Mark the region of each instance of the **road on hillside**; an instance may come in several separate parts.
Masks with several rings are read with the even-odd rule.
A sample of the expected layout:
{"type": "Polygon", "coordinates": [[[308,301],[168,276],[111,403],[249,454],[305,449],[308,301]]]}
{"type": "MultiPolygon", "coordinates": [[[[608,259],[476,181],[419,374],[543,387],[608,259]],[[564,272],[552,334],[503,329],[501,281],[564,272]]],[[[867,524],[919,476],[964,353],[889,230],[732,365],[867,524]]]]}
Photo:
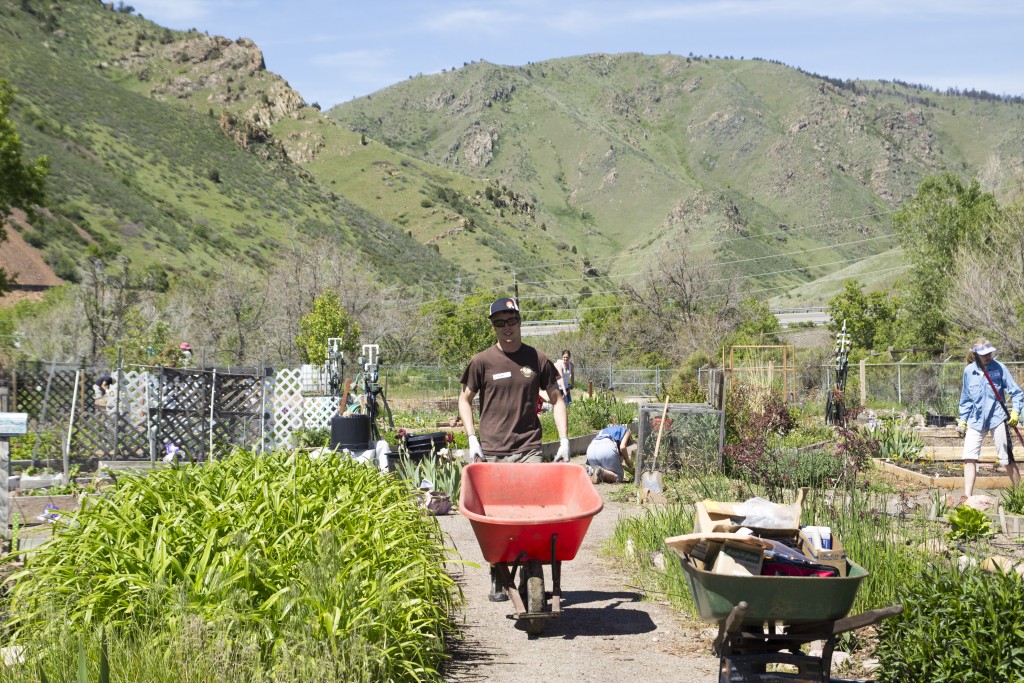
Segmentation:
{"type": "MultiPolygon", "coordinates": [[[[829,309],[822,307],[809,307],[807,308],[781,309],[774,309],[770,312],[775,314],[781,326],[785,328],[801,323],[812,323],[816,326],[822,326],[828,324],[831,319],[829,309]]],[[[547,336],[565,332],[574,332],[579,330],[579,322],[575,320],[555,320],[551,321],[523,321],[523,335],[528,337],[547,336]]]]}
{"type": "Polygon", "coordinates": [[[828,308],[803,308],[801,309],[778,309],[772,310],[782,327],[789,327],[796,324],[810,322],[817,326],[828,324],[832,318],[828,308]]]}

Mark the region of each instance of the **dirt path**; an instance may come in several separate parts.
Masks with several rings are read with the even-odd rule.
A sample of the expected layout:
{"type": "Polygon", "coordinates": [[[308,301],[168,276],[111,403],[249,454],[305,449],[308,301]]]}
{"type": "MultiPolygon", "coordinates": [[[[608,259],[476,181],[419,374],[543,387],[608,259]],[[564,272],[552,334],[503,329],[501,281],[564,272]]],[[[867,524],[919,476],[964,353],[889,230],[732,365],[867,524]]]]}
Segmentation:
{"type": "MultiPolygon", "coordinates": [[[[645,600],[637,590],[629,586],[629,579],[598,553],[603,543],[610,537],[620,516],[636,514],[636,506],[605,500],[604,510],[594,519],[576,558],[562,565],[563,615],[549,621],[542,635],[532,639],[508,617],[510,603],[489,603],[489,571],[468,520],[454,512],[438,520],[465,561],[480,563],[482,567],[455,568],[466,597],[464,634],[466,640],[457,647],[446,680],[455,683],[486,681],[493,683],[521,683],[525,681],[584,681],[594,683],[620,683],[631,680],[711,683],[717,680],[717,660],[709,650],[713,632],[684,625],[668,605],[658,601],[645,600]]],[[[550,589],[549,567],[545,567],[546,586],[550,589]]],[[[601,486],[604,495],[612,488],[601,486]]]]}

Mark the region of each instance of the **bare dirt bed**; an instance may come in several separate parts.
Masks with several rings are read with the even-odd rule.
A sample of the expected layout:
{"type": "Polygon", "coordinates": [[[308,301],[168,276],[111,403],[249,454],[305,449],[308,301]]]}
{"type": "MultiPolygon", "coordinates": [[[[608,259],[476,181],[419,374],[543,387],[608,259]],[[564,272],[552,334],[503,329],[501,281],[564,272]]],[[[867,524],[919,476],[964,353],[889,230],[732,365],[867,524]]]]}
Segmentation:
{"type": "MultiPolygon", "coordinates": [[[[489,602],[490,574],[468,520],[455,512],[439,518],[441,526],[465,561],[477,563],[480,567],[458,566],[452,567],[465,593],[464,640],[457,644],[445,680],[460,683],[483,681],[494,683],[576,680],[597,683],[620,683],[624,680],[717,682],[717,659],[711,653],[711,643],[717,630],[710,625],[687,623],[663,601],[649,600],[631,584],[627,575],[599,552],[621,516],[637,514],[638,506],[608,501],[609,486],[598,487],[605,499],[605,508],[594,520],[575,559],[562,564],[563,615],[548,622],[542,635],[532,638],[508,617],[510,603],[489,602]]],[[[546,586],[550,589],[549,567],[545,567],[546,586]]]]}

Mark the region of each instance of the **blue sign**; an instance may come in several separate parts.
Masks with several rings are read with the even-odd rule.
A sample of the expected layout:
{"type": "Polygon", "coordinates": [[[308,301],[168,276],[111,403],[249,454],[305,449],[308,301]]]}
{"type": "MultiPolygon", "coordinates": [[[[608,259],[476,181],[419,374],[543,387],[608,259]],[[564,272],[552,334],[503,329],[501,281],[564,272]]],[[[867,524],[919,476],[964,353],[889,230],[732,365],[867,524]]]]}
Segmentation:
{"type": "Polygon", "coordinates": [[[23,435],[27,433],[27,413],[0,413],[0,437],[8,437],[12,436],[23,435]]]}

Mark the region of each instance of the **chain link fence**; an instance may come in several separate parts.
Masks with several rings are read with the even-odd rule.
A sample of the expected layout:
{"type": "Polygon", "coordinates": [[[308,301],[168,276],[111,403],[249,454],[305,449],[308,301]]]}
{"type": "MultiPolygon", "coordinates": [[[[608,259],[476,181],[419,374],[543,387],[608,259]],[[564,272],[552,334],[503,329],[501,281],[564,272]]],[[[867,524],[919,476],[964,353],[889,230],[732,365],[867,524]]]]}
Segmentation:
{"type": "MultiPolygon", "coordinates": [[[[953,360],[941,363],[906,362],[886,363],[861,362],[850,366],[845,393],[847,406],[862,405],[870,409],[894,409],[924,415],[957,416],[965,362],[953,360]]],[[[1018,385],[1024,380],[1024,363],[1005,362],[1018,385]]],[[[827,373],[823,390],[831,387],[831,373],[827,373]]]]}

